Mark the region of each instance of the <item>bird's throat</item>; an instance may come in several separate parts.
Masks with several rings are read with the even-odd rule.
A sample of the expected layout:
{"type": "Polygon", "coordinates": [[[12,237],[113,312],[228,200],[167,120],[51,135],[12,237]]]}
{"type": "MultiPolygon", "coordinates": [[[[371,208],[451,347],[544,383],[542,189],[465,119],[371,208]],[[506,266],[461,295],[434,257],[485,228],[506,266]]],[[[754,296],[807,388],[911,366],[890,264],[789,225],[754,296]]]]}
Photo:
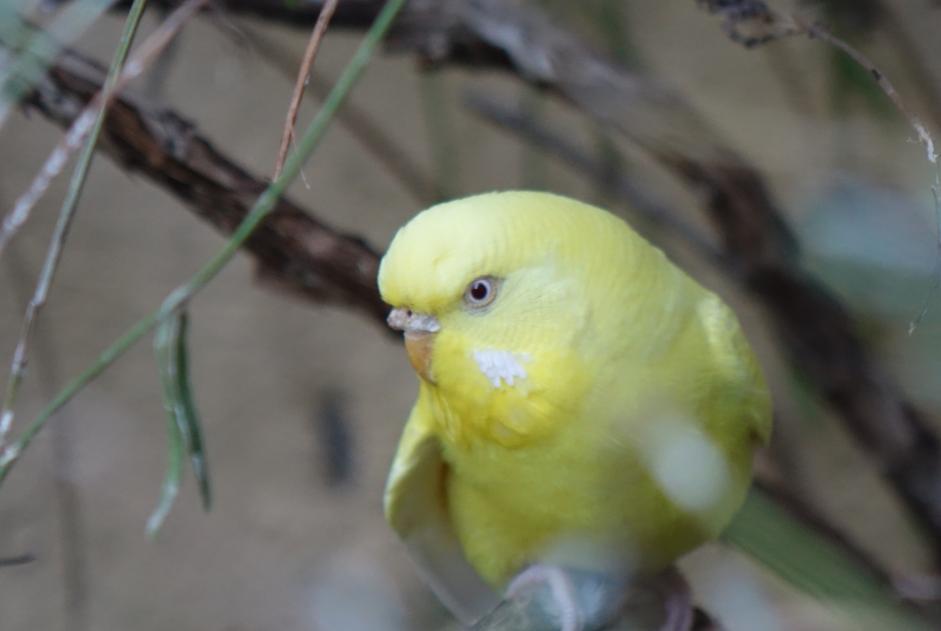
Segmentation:
{"type": "Polygon", "coordinates": [[[411,364],[415,371],[426,381],[430,383],[434,383],[431,373],[431,359],[435,334],[426,332],[406,332],[404,338],[406,350],[411,364]]]}

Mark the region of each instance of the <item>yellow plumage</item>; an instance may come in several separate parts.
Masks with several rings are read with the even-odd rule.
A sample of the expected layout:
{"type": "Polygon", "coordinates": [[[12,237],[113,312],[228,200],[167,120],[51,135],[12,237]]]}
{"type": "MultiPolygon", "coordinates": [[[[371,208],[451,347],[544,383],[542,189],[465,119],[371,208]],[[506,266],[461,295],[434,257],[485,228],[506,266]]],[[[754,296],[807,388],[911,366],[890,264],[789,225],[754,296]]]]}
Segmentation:
{"type": "Polygon", "coordinates": [[[644,573],[664,568],[682,554],[718,534],[741,503],[750,479],[752,450],[769,437],[771,412],[768,392],[735,317],[717,296],[698,285],[617,217],[589,205],[546,193],[506,192],[480,195],[438,205],[418,215],[398,232],[382,262],[378,278],[382,297],[393,307],[421,376],[418,396],[393,465],[386,493],[386,514],[446,603],[472,618],[513,575],[534,561],[644,573]],[[486,296],[479,304],[469,287],[486,296]]]}

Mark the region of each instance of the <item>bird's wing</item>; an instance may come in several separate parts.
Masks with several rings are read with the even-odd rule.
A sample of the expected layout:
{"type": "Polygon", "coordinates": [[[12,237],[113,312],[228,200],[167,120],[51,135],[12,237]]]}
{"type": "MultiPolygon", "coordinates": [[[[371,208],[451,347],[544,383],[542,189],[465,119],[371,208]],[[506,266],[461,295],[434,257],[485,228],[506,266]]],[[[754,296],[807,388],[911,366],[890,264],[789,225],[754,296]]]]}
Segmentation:
{"type": "Polygon", "coordinates": [[[746,420],[751,432],[761,444],[769,443],[772,427],[771,399],[758,362],[735,314],[716,295],[709,295],[700,307],[700,316],[711,346],[713,367],[724,388],[737,393],[733,400],[737,413],[732,415],[746,420]]]}
{"type": "Polygon", "coordinates": [[[747,417],[751,428],[761,445],[766,445],[770,442],[772,429],[772,422],[771,401],[769,392],[763,378],[760,367],[743,333],[739,330],[735,340],[740,355],[744,364],[747,368],[747,376],[746,385],[751,395],[748,400],[748,412],[747,417]]]}
{"type": "Polygon", "coordinates": [[[449,469],[442,456],[442,448],[439,439],[431,430],[431,420],[418,402],[413,410],[400,441],[387,484],[384,499],[386,518],[402,539],[423,577],[439,598],[462,623],[472,623],[489,611],[498,603],[499,597],[480,577],[465,558],[448,514],[446,478],[449,469]]]}

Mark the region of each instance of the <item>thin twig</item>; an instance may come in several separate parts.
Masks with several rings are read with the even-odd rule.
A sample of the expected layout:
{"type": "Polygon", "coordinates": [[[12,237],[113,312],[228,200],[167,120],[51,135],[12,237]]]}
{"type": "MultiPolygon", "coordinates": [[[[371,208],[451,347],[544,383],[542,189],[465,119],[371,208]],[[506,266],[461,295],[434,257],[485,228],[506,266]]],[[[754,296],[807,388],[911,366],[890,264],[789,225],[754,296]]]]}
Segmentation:
{"type": "Polygon", "coordinates": [[[320,12],[307,45],[297,77],[285,122],[280,146],[274,171],[273,178],[278,178],[281,172],[294,136],[294,130],[298,113],[305,89],[308,82],[313,64],[327,28],[338,4],[338,0],[327,0],[320,12]]]}
{"type": "MultiPolygon", "coordinates": [[[[431,179],[409,155],[407,150],[383,129],[381,125],[365,110],[357,106],[353,99],[349,99],[337,115],[337,121],[352,137],[368,153],[422,206],[427,206],[434,201],[434,185],[431,179]]],[[[233,39],[236,45],[248,48],[250,52],[258,55],[262,61],[272,66],[287,78],[294,79],[295,57],[277,41],[247,24],[234,24],[215,21],[224,35],[233,39]]],[[[315,69],[309,76],[308,89],[321,102],[329,92],[331,82],[322,78],[315,69]]]]}
{"type": "Polygon", "coordinates": [[[933,139],[925,125],[920,118],[908,109],[893,84],[888,78],[868,57],[858,50],[820,26],[815,24],[805,24],[797,22],[802,25],[809,37],[819,39],[837,48],[853,59],[859,65],[868,71],[877,84],[888,97],[914,130],[920,143],[924,146],[927,158],[932,164],[937,164],[938,158],[933,139]]]}
{"type": "Polygon", "coordinates": [[[251,211],[240,224],[224,247],[184,284],[175,289],[159,307],[132,326],[128,331],[113,343],[87,368],[64,387],[59,393],[34,419],[17,440],[0,453],[0,484],[4,480],[22,453],[45,425],[51,416],[165,318],[176,312],[217,275],[234,256],[263,220],[268,216],[287,187],[297,176],[306,160],[318,146],[337,110],[363,73],[374,51],[406,0],[388,0],[315,118],[310,124],[296,151],[288,159],[280,176],[270,184],[258,198],[251,211]]]}
{"type": "Polygon", "coordinates": [[[879,7],[881,22],[885,33],[889,38],[896,53],[902,60],[904,69],[913,77],[915,83],[921,90],[923,96],[928,103],[935,129],[941,128],[941,84],[932,71],[925,59],[924,52],[916,44],[913,37],[906,27],[899,8],[896,4],[882,0],[875,0],[875,4],[879,7]]]}
{"type": "Polygon", "coordinates": [[[99,113],[132,80],[139,76],[171,41],[189,18],[206,4],[209,0],[187,0],[164,21],[160,28],[149,37],[126,65],[109,94],[99,94],[85,109],[50,155],[28,189],[16,202],[13,209],[5,218],[0,231],[0,256],[9,241],[28,219],[33,208],[47,190],[52,180],[60,174],[71,154],[79,148],[92,129],[99,113]]]}
{"type": "MultiPolygon", "coordinates": [[[[94,115],[93,122],[87,130],[87,139],[75,169],[53,233],[37,286],[24,315],[19,339],[16,345],[0,412],[0,449],[4,446],[5,439],[13,424],[16,400],[20,385],[25,375],[28,358],[29,344],[36,316],[46,301],[55,275],[67,235],[76,211],[92,160],[94,151],[106,114],[106,104],[111,100],[122,72],[129,51],[148,0],[134,0],[128,14],[120,40],[99,99],[102,104],[94,115]]],[[[85,119],[84,114],[76,124],[85,119]]]]}
{"type": "Polygon", "coordinates": [[[805,24],[796,19],[794,21],[803,27],[809,37],[820,39],[843,52],[869,73],[881,89],[914,130],[918,141],[924,147],[927,159],[934,167],[935,177],[931,189],[936,219],[937,243],[938,251],[932,283],[918,312],[909,322],[908,335],[913,334],[928,312],[932,297],[941,285],[941,199],[938,194],[941,189],[941,167],[933,139],[926,126],[919,117],[909,110],[894,86],[885,74],[863,53],[817,24],[805,24]]]}

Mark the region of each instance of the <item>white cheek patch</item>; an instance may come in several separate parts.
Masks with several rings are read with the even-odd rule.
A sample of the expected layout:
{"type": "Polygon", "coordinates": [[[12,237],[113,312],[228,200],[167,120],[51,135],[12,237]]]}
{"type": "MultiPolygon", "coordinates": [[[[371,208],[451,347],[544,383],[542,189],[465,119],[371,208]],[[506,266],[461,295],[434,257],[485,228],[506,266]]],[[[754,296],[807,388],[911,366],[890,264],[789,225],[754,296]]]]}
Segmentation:
{"type": "Polygon", "coordinates": [[[502,382],[509,386],[513,386],[515,381],[525,379],[528,375],[522,364],[531,360],[531,356],[527,353],[514,353],[509,351],[489,349],[473,351],[472,355],[480,370],[488,379],[494,388],[499,388],[502,382]]]}

